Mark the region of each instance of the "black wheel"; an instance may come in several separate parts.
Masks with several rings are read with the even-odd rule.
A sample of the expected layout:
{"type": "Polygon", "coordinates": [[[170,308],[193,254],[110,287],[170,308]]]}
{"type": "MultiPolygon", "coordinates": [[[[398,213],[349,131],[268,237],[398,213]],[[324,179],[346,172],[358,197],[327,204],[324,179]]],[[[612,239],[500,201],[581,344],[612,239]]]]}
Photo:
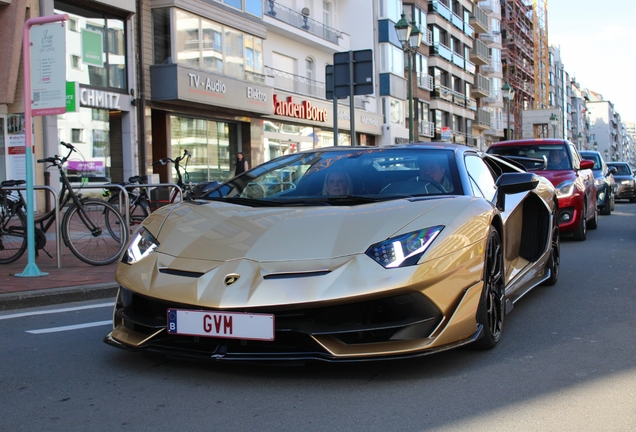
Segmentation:
{"type": "Polygon", "coordinates": [[[26,219],[24,214],[20,208],[15,213],[0,204],[0,217],[2,218],[0,222],[0,264],[7,264],[15,261],[23,255],[27,247],[26,219]]]}
{"type": "MultiPolygon", "coordinates": [[[[139,224],[149,216],[151,212],[148,204],[144,199],[137,197],[132,198],[129,209],[130,234],[134,231],[139,224]]],[[[107,227],[111,235],[116,238],[118,229],[116,227],[117,219],[116,215],[114,218],[107,214],[107,227]],[[110,223],[113,223],[114,227],[112,229],[110,223]]],[[[108,203],[118,210],[118,211],[124,217],[124,213],[120,211],[119,195],[111,197],[108,201],[108,203]]]]}
{"type": "Polygon", "coordinates": [[[587,203],[583,203],[582,214],[580,220],[579,226],[577,228],[574,232],[573,239],[577,241],[584,241],[586,238],[587,229],[586,212],[587,203]]]}
{"type": "Polygon", "coordinates": [[[114,207],[104,201],[91,199],[83,201],[83,207],[74,204],[67,210],[62,221],[62,233],[65,243],[76,257],[85,262],[92,265],[106,265],[115,262],[120,256],[127,244],[128,234],[123,217],[114,207]]]}
{"type": "Polygon", "coordinates": [[[591,230],[594,230],[598,228],[598,209],[595,209],[594,215],[592,219],[591,220],[587,222],[587,228],[591,230]]]}
{"type": "Polygon", "coordinates": [[[611,198],[611,194],[608,193],[606,197],[606,202],[604,206],[602,207],[601,211],[601,215],[610,215],[612,211],[612,205],[611,198]]]}
{"type": "Polygon", "coordinates": [[[629,197],[629,202],[632,203],[636,203],[636,197],[631,197],[630,199],[629,197]]]}
{"type": "Polygon", "coordinates": [[[560,235],[558,227],[554,227],[552,232],[551,249],[551,254],[547,264],[546,269],[550,271],[550,277],[543,284],[550,286],[555,285],[558,280],[560,269],[560,235]]]}
{"type": "Polygon", "coordinates": [[[503,253],[501,240],[499,234],[495,228],[491,226],[488,237],[485,255],[484,270],[484,285],[477,314],[477,323],[483,326],[482,337],[473,343],[473,346],[478,349],[489,349],[494,348],[500,339],[503,326],[504,316],[504,282],[503,253]]]}

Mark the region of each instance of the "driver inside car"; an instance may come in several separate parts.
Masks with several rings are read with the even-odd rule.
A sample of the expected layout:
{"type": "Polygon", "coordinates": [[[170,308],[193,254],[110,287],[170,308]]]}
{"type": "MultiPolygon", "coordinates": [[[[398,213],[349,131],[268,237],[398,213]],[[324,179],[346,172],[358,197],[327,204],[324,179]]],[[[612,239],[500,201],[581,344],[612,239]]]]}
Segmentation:
{"type": "Polygon", "coordinates": [[[441,192],[452,192],[453,187],[446,173],[446,165],[438,158],[435,157],[431,158],[420,158],[419,163],[419,169],[420,173],[419,177],[426,178],[434,180],[441,185],[445,189],[441,192]]]}

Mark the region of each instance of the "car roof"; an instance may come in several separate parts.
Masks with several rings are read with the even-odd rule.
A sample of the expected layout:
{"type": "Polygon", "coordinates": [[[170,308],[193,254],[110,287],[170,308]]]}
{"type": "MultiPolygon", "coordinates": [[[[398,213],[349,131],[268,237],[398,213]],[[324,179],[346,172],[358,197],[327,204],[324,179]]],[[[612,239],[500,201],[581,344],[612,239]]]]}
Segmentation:
{"type": "Polygon", "coordinates": [[[491,144],[490,147],[519,146],[546,145],[557,145],[572,144],[567,140],[562,139],[546,138],[535,138],[533,139],[526,139],[516,140],[502,141],[491,144]]]}
{"type": "Polygon", "coordinates": [[[475,148],[459,144],[447,142],[419,142],[415,143],[394,144],[383,146],[339,146],[323,147],[301,151],[297,153],[312,153],[322,151],[336,151],[348,152],[362,149],[365,150],[374,150],[409,149],[436,149],[451,150],[457,153],[461,153],[469,151],[478,152],[479,150],[475,148]]]}

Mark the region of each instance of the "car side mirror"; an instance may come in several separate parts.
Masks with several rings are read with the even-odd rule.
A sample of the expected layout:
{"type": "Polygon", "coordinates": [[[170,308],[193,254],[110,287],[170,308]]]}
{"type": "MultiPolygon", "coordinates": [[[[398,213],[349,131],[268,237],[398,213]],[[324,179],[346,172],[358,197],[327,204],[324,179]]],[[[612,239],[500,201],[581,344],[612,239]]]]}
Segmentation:
{"type": "Polygon", "coordinates": [[[536,174],[530,173],[504,173],[496,181],[497,191],[496,206],[501,211],[505,211],[505,195],[519,193],[533,190],[539,184],[539,178],[536,174]]]}
{"type": "Polygon", "coordinates": [[[594,161],[588,160],[582,160],[580,164],[580,169],[593,169],[594,165],[594,161]]]}

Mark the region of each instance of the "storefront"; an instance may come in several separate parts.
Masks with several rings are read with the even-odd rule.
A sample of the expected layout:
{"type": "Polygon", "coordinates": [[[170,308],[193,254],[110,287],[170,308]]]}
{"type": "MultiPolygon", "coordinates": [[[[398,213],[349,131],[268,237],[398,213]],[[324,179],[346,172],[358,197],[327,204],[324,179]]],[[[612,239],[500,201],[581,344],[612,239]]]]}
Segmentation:
{"type": "MultiPolygon", "coordinates": [[[[45,155],[66,154],[66,150],[58,146],[60,141],[71,143],[79,152],[67,163],[67,172],[72,180],[96,183],[121,182],[138,172],[138,162],[136,158],[136,118],[133,104],[134,72],[134,58],[132,46],[131,19],[136,7],[118,0],[106,2],[96,1],[92,4],[71,0],[57,1],[52,2],[54,14],[69,14],[69,19],[65,24],[67,61],[66,67],[67,87],[67,112],[54,119],[45,119],[45,155]]],[[[57,179],[51,179],[51,184],[55,185],[57,179]]]]}
{"type": "MultiPolygon", "coordinates": [[[[303,150],[335,145],[333,129],[333,102],[321,100],[275,90],[273,96],[273,105],[274,113],[264,120],[264,132],[263,149],[264,161],[283,155],[303,150]]],[[[377,136],[381,135],[382,115],[360,110],[355,110],[355,127],[357,140],[356,144],[372,146],[377,145],[377,136]]],[[[351,134],[350,111],[348,106],[338,105],[338,145],[351,145],[351,134]]]]}
{"type": "MultiPolygon", "coordinates": [[[[187,168],[189,180],[195,182],[210,180],[225,181],[233,176],[237,152],[244,152],[252,167],[262,159],[258,153],[263,133],[262,115],[273,113],[271,88],[259,84],[242,81],[181,65],[151,65],[152,111],[152,158],[156,161],[164,157],[177,158],[186,150],[192,155],[187,168]]],[[[162,181],[174,181],[176,174],[171,167],[166,168],[156,167],[162,181]]]]}

